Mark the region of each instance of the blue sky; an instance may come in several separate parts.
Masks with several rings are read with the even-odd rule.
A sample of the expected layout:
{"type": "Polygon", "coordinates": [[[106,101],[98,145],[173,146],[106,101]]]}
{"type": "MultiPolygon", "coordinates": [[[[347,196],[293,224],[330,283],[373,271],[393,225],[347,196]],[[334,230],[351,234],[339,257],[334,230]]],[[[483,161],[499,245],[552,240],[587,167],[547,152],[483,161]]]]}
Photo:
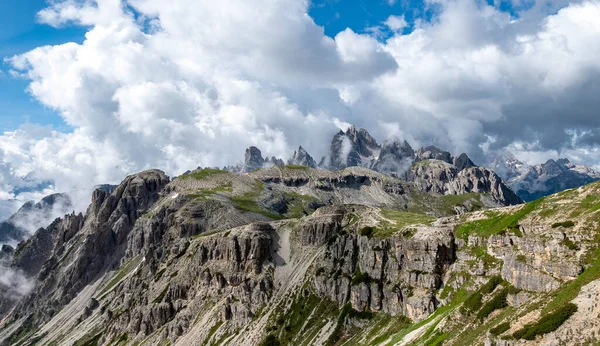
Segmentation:
{"type": "MultiPolygon", "coordinates": [[[[46,6],[46,0],[4,0],[0,5],[0,56],[2,60],[44,45],[53,45],[68,42],[82,42],[85,34],[85,28],[66,27],[58,29],[36,22],[36,13],[46,6]]],[[[316,23],[324,27],[326,34],[332,37],[348,27],[359,33],[365,32],[367,28],[381,25],[391,15],[404,15],[410,25],[416,18],[431,17],[432,11],[423,12],[423,0],[397,0],[391,4],[388,0],[313,0],[309,13],[316,23]]],[[[26,122],[41,124],[45,125],[49,124],[59,128],[67,128],[56,112],[41,105],[26,92],[28,81],[13,78],[8,73],[10,69],[7,63],[2,63],[1,68],[3,72],[0,76],[0,132],[13,130],[26,122]]]]}
{"type": "MultiPolygon", "coordinates": [[[[46,6],[45,0],[3,0],[0,6],[0,56],[2,61],[6,58],[23,53],[40,46],[58,44],[68,42],[83,42],[85,30],[81,28],[66,28],[56,29],[49,26],[36,23],[36,13],[46,6]]],[[[16,79],[8,75],[9,68],[8,64],[3,62],[2,67],[3,73],[0,77],[0,132],[16,129],[19,125],[25,122],[44,124],[52,124],[60,128],[63,124],[61,118],[53,111],[42,106],[24,91],[29,83],[24,80],[16,79]]]]}
{"type": "MultiPolygon", "coordinates": [[[[410,32],[416,19],[429,20],[435,15],[435,9],[427,8],[423,0],[313,0],[308,13],[317,24],[324,27],[326,35],[333,37],[339,32],[349,28],[359,33],[367,32],[368,28],[380,26],[390,15],[403,16],[408,24],[403,33],[410,32]]],[[[0,5],[0,58],[2,59],[26,52],[36,47],[71,42],[82,42],[85,34],[85,28],[66,27],[58,29],[36,22],[36,13],[46,6],[46,0],[4,0],[0,5]]],[[[60,129],[68,129],[56,112],[41,105],[26,92],[27,81],[13,78],[8,74],[9,68],[8,63],[2,63],[1,68],[3,72],[0,76],[0,132],[13,130],[26,122],[55,126],[60,129]]],[[[514,15],[510,1],[503,1],[499,8],[514,15]]],[[[378,39],[386,39],[385,35],[378,39]]]]}
{"type": "Polygon", "coordinates": [[[408,23],[412,25],[416,19],[430,19],[433,14],[433,10],[425,10],[425,6],[424,1],[420,0],[313,0],[309,13],[316,23],[324,27],[326,35],[333,37],[339,32],[349,27],[356,32],[362,33],[369,27],[381,26],[384,21],[391,15],[399,16],[403,15],[408,23]]]}

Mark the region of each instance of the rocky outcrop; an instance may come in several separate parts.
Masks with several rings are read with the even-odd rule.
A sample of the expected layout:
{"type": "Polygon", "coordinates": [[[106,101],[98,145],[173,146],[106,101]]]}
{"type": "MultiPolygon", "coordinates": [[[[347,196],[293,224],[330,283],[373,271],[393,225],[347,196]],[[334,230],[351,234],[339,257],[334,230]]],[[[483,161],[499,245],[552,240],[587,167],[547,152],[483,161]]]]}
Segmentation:
{"type": "Polygon", "coordinates": [[[353,125],[344,132],[340,130],[332,139],[329,155],[330,161],[328,165],[331,169],[341,169],[352,166],[370,166],[378,154],[381,148],[375,139],[364,129],[357,130],[353,125]]]}
{"type": "Polygon", "coordinates": [[[447,195],[458,195],[472,192],[490,194],[494,200],[504,205],[511,205],[523,203],[521,199],[508,187],[503,182],[494,172],[482,167],[470,167],[459,171],[458,168],[444,161],[436,160],[427,160],[425,161],[417,162],[411,169],[408,174],[408,179],[412,181],[420,191],[430,193],[435,193],[447,195]]]}
{"type": "Polygon", "coordinates": [[[56,218],[68,213],[72,210],[72,204],[70,198],[65,194],[53,194],[45,197],[37,203],[30,201],[26,203],[14,214],[8,219],[0,223],[0,243],[14,241],[19,242],[27,238],[37,230],[42,227],[46,226],[56,218]]]}
{"type": "Polygon", "coordinates": [[[467,168],[474,167],[476,166],[471,160],[465,153],[462,153],[462,154],[455,158],[454,157],[453,163],[456,168],[460,171],[461,171],[467,168]]]}
{"type": "MultiPolygon", "coordinates": [[[[259,345],[267,334],[298,344],[323,344],[332,336],[386,329],[377,313],[386,313],[385,320],[395,324],[426,319],[440,306],[448,306],[439,319],[460,315],[461,302],[451,303],[457,293],[466,298],[464,290],[474,292],[493,276],[502,276],[504,285],[527,291],[525,295],[511,288],[507,301],[513,306],[527,306],[529,294],[536,298],[577,277],[582,271],[579,259],[586,249],[569,243],[588,222],[555,228],[540,222],[540,214],[527,205],[438,219],[404,212],[401,204],[411,196],[425,199],[421,212],[441,194],[480,192],[508,201],[494,173],[479,167],[458,167],[439,160],[426,160],[414,164],[409,182],[357,166],[336,172],[297,167],[263,169],[247,174],[215,173],[201,179],[179,178],[172,182],[160,171],[147,171],[126,178],[114,191],[96,190],[86,216],[71,214],[38,231],[27,245],[6,253],[17,263],[25,258],[42,266],[22,265],[22,272],[38,273],[33,292],[18,304],[8,318],[0,322],[0,341],[15,336],[45,344],[82,343],[94,335],[100,346],[126,339],[130,343],[212,344],[259,345]],[[321,203],[311,215],[280,220],[278,197],[298,212],[305,204],[293,205],[290,200],[321,203]],[[427,195],[416,195],[415,187],[424,189],[427,195]],[[483,222],[485,218],[497,218],[498,222],[483,222]],[[465,220],[474,224],[459,227],[465,220]],[[505,224],[505,229],[490,229],[505,224]]],[[[499,287],[484,296],[484,304],[504,289],[499,287]]],[[[471,318],[465,314],[440,328],[471,318]]],[[[372,339],[354,339],[366,344],[375,344],[372,339]]]]}
{"type": "Polygon", "coordinates": [[[411,166],[415,159],[415,153],[414,151],[407,141],[400,142],[399,139],[391,142],[386,143],[382,146],[380,154],[373,166],[374,170],[390,174],[395,174],[399,176],[405,173],[411,166]]]}
{"type": "Polygon", "coordinates": [[[88,284],[104,272],[118,266],[124,254],[127,236],[139,217],[158,200],[160,191],[170,180],[162,171],[150,170],[127,177],[112,193],[97,188],[92,197],[92,202],[86,213],[85,220],[81,228],[81,216],[74,215],[61,220],[41,233],[45,243],[49,242],[49,234],[56,235],[56,247],[51,256],[41,267],[37,285],[31,295],[16,307],[20,315],[36,311],[38,323],[49,319],[56,313],[57,309],[67,304],[88,284]]]}
{"type": "Polygon", "coordinates": [[[291,158],[288,160],[288,164],[295,165],[299,165],[308,167],[313,168],[317,168],[317,164],[316,162],[301,145],[293,154],[291,158]]]}
{"type": "Polygon", "coordinates": [[[255,170],[263,167],[265,160],[263,159],[261,151],[256,147],[252,146],[247,149],[246,148],[244,163],[242,170],[244,172],[251,172],[255,170]]]}
{"type": "Polygon", "coordinates": [[[277,158],[274,156],[270,157],[272,158],[268,158],[268,157],[264,160],[263,167],[280,166],[286,165],[282,159],[277,158]]]}
{"type": "Polygon", "coordinates": [[[4,244],[0,248],[0,264],[9,264],[12,260],[15,250],[12,246],[4,244]]]}
{"type": "MultiPolygon", "coordinates": [[[[354,234],[335,233],[335,227],[328,227],[330,239],[321,236],[316,244],[328,243],[326,252],[317,262],[319,266],[315,284],[317,292],[341,304],[350,302],[354,309],[361,311],[381,311],[394,315],[405,315],[414,320],[421,320],[433,312],[438,304],[431,292],[440,287],[442,273],[455,259],[454,237],[451,229],[438,229],[422,228],[412,237],[394,236],[388,239],[376,239],[354,234]]],[[[314,228],[304,228],[303,238],[310,234],[309,238],[315,235],[314,228]]]]}
{"type": "Polygon", "coordinates": [[[428,147],[421,148],[417,150],[415,155],[416,157],[416,161],[431,160],[437,160],[452,164],[454,160],[451,154],[447,151],[445,151],[434,146],[426,146],[428,147]]]}

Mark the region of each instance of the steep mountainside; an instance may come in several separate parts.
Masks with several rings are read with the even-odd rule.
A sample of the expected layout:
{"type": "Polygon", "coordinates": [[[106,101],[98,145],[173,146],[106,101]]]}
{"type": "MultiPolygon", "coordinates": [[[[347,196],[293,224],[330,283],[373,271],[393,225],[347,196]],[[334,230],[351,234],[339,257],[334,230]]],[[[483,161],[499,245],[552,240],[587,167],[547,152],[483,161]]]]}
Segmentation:
{"type": "Polygon", "coordinates": [[[13,268],[27,270],[36,283],[33,291],[0,320],[0,339],[4,344],[77,345],[368,345],[438,344],[463,345],[490,343],[507,345],[555,342],[566,345],[597,340],[600,321],[588,317],[600,314],[596,301],[600,288],[600,258],[597,248],[599,233],[600,187],[598,183],[522,205],[463,213],[510,202],[502,185],[476,166],[460,170],[442,160],[428,159],[412,166],[408,179],[399,179],[356,166],[335,172],[296,166],[280,166],[239,175],[217,170],[197,170],[170,181],[161,171],[147,171],[129,177],[111,193],[97,189],[86,215],[69,215],[37,233],[14,253],[13,268]]]}
{"type": "Polygon", "coordinates": [[[525,201],[531,201],[535,199],[572,188],[576,188],[595,181],[600,180],[600,173],[587,166],[575,165],[565,158],[557,160],[550,159],[546,163],[530,166],[519,161],[511,153],[504,153],[495,156],[488,166],[501,176],[514,191],[525,201]]]}
{"type": "Polygon", "coordinates": [[[37,203],[30,201],[26,203],[14,214],[8,219],[0,223],[0,243],[19,242],[26,238],[37,229],[45,226],[52,220],[65,214],[71,210],[72,206],[69,197],[65,194],[54,194],[46,197],[37,203]]]}

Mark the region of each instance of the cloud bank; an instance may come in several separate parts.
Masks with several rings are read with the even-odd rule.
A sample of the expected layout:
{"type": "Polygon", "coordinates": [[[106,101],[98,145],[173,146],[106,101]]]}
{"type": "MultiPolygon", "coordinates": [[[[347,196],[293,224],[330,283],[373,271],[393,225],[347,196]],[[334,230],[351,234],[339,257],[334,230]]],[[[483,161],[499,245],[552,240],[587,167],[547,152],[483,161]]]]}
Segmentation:
{"type": "Polygon", "coordinates": [[[198,166],[221,166],[241,161],[245,147],[257,145],[265,155],[287,158],[300,143],[315,157],[325,156],[328,145],[339,124],[350,123],[369,129],[377,139],[401,137],[415,146],[435,144],[453,152],[466,152],[479,162],[485,161],[485,151],[508,148],[524,159],[535,160],[565,154],[578,163],[600,165],[600,99],[600,0],[576,2],[542,1],[520,11],[517,18],[484,3],[468,0],[429,1],[426,6],[435,6],[437,15],[430,21],[417,21],[409,34],[402,35],[407,24],[402,16],[392,16],[380,26],[393,32],[383,42],[378,32],[357,33],[348,28],[331,39],[307,14],[310,2],[294,0],[232,0],[225,3],[203,0],[64,0],[54,1],[37,15],[40,22],[57,27],[73,25],[89,27],[84,42],[41,47],[6,60],[14,75],[30,81],[28,91],[37,101],[57,111],[74,130],[66,134],[50,128],[28,125],[0,137],[0,199],[22,198],[15,188],[25,184],[23,178],[35,174],[30,184],[52,180],[51,190],[70,191],[100,183],[118,182],[127,174],[155,166],[173,175],[198,166]]]}

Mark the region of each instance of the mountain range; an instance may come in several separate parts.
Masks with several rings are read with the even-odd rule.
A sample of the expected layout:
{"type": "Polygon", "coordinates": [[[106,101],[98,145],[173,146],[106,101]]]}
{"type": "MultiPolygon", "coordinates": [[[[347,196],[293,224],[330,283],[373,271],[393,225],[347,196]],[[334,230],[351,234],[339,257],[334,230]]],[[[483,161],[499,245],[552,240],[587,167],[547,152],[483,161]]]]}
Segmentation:
{"type": "MultiPolygon", "coordinates": [[[[244,164],[224,169],[199,168],[172,179],[157,169],[130,175],[118,185],[95,189],[86,213],[70,213],[49,222],[15,247],[4,245],[0,252],[0,345],[327,345],[485,345],[592,344],[600,342],[600,324],[597,297],[600,290],[600,254],[597,242],[600,231],[600,181],[525,203],[494,171],[474,164],[465,153],[456,157],[434,146],[415,150],[404,140],[379,144],[365,131],[352,128],[333,137],[330,154],[318,163],[300,146],[286,163],[277,158],[264,159],[258,147],[247,148],[244,164]]],[[[18,212],[22,216],[55,203],[32,204],[18,212]]]]}
{"type": "MultiPolygon", "coordinates": [[[[459,171],[476,165],[464,152],[455,158],[450,152],[431,146],[413,149],[407,141],[393,140],[380,144],[364,129],[357,129],[353,125],[345,131],[339,131],[332,139],[327,155],[320,159],[318,163],[301,145],[286,163],[324,169],[337,170],[355,166],[365,167],[379,172],[400,176],[408,172],[410,167],[417,162],[425,160],[440,160],[453,166],[459,171]]],[[[545,163],[532,166],[519,161],[509,152],[491,152],[489,162],[485,166],[498,174],[517,195],[526,202],[571,188],[576,188],[600,179],[600,173],[589,167],[582,165],[575,165],[565,158],[554,160],[550,159],[545,163]]],[[[273,157],[264,159],[259,148],[251,147],[246,151],[244,164],[236,166],[224,167],[224,169],[233,172],[248,172],[261,168],[285,164],[284,160],[273,157]]]]}
{"type": "Polygon", "coordinates": [[[33,201],[26,202],[18,211],[5,221],[0,222],[0,244],[5,243],[17,243],[27,238],[39,228],[47,226],[54,219],[64,215],[72,209],[72,204],[68,195],[59,193],[50,195],[45,197],[37,203],[33,201]]]}
{"type": "Polygon", "coordinates": [[[489,167],[502,177],[507,184],[525,201],[530,201],[555,193],[565,190],[579,187],[595,181],[600,180],[600,173],[589,167],[582,165],[575,165],[565,158],[556,160],[550,159],[544,163],[531,166],[518,160],[509,152],[492,154],[489,167]]]}

